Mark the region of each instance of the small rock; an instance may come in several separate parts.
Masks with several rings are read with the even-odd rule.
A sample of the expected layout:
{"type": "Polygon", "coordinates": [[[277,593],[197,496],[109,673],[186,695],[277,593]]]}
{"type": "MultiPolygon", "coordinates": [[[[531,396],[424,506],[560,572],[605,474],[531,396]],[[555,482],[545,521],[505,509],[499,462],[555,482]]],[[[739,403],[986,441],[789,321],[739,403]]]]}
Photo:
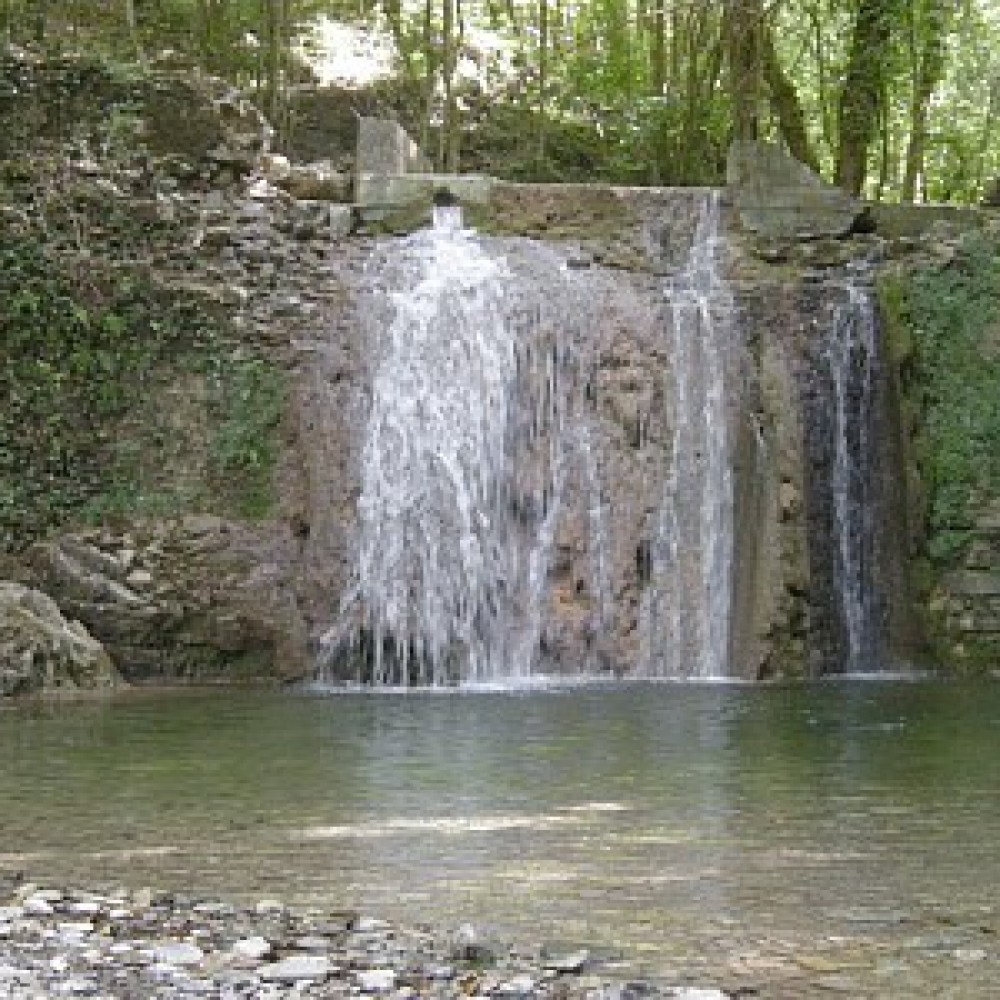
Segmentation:
{"type": "Polygon", "coordinates": [[[233,956],[253,961],[261,961],[267,958],[272,952],[272,945],[267,939],[261,936],[254,936],[236,941],[231,949],[233,956]]]}
{"type": "Polygon", "coordinates": [[[425,967],[423,971],[427,979],[434,980],[446,981],[455,978],[455,968],[450,965],[431,965],[425,967]]]}
{"type": "Polygon", "coordinates": [[[72,977],[58,984],[58,992],[64,994],[82,996],[98,994],[100,988],[97,982],[80,977],[72,977]]]}
{"type": "Polygon", "coordinates": [[[153,890],[147,887],[137,890],[133,896],[133,903],[136,908],[141,910],[148,909],[152,904],[154,896],[153,890]]]}
{"type": "Polygon", "coordinates": [[[333,973],[333,967],[326,956],[304,955],[302,956],[293,956],[271,964],[263,966],[257,972],[265,982],[296,982],[302,980],[325,980],[333,973]]]}
{"type": "Polygon", "coordinates": [[[544,968],[561,973],[580,973],[590,958],[590,952],[585,949],[563,956],[556,956],[546,960],[544,964],[544,968]]]}
{"type": "Polygon", "coordinates": [[[385,992],[391,990],[395,986],[396,974],[392,969],[374,969],[355,972],[356,982],[363,992],[371,993],[376,992],[385,992]]]}
{"type": "Polygon", "coordinates": [[[330,939],[316,935],[308,935],[294,939],[293,944],[294,948],[300,951],[313,952],[329,950],[331,944],[330,939]]]}
{"type": "Polygon", "coordinates": [[[276,914],[285,912],[286,906],[279,901],[271,899],[263,899],[257,903],[255,909],[258,914],[276,914]]]}
{"type": "Polygon", "coordinates": [[[988,956],[987,952],[983,949],[979,948],[957,948],[953,953],[953,957],[957,960],[963,962],[977,962],[986,960],[988,956]]]}
{"type": "Polygon", "coordinates": [[[74,937],[79,937],[93,933],[94,927],[92,921],[78,921],[62,921],[57,924],[57,928],[60,933],[74,937]]]}
{"type": "Polygon", "coordinates": [[[153,581],[153,577],[151,573],[145,570],[137,569],[130,572],[126,578],[126,582],[131,586],[140,588],[150,586],[153,581]]]}
{"type": "Polygon", "coordinates": [[[676,987],[669,995],[675,1000],[730,1000],[730,995],[722,990],[715,988],[685,987],[676,987]]]}
{"type": "Polygon", "coordinates": [[[172,965],[181,966],[198,964],[204,959],[205,955],[201,948],[196,945],[185,942],[160,942],[153,947],[153,954],[157,963],[164,965],[172,965]]]}
{"type": "Polygon", "coordinates": [[[370,933],[389,929],[390,926],[388,922],[375,918],[362,916],[358,918],[353,929],[362,933],[370,933]]]}
{"type": "Polygon", "coordinates": [[[530,995],[536,989],[536,982],[535,978],[527,974],[520,974],[500,984],[496,992],[501,995],[510,996],[523,996],[530,995]]]}
{"type": "Polygon", "coordinates": [[[23,910],[25,914],[33,916],[39,916],[50,915],[54,913],[54,908],[51,903],[40,894],[30,896],[24,900],[23,906],[23,910]]]}

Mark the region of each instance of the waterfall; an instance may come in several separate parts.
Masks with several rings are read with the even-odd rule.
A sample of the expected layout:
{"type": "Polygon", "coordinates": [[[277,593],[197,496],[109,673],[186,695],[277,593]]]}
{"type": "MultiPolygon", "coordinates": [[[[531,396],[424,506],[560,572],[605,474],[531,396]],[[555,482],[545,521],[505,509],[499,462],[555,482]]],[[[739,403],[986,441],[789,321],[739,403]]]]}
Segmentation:
{"type": "Polygon", "coordinates": [[[321,679],[387,686],[517,683],[547,669],[576,674],[612,669],[658,677],[718,677],[727,674],[733,543],[733,494],[729,432],[729,374],[734,340],[733,301],[716,262],[720,241],[718,196],[698,193],[693,207],[697,222],[687,261],[679,274],[657,287],[651,280],[638,307],[630,284],[608,269],[571,269],[556,252],[530,240],[490,240],[463,228],[459,209],[437,209],[434,228],[380,246],[368,268],[362,321],[371,368],[367,426],[360,461],[356,570],[338,619],[322,639],[321,679]],[[635,374],[663,404],[639,418],[627,445],[598,376],[617,332],[627,329],[660,358],[635,374]],[[633,593],[637,567],[640,575],[640,662],[613,661],[613,629],[632,629],[622,603],[633,593]],[[632,476],[642,505],[621,521],[612,505],[632,476]],[[634,529],[646,532],[635,562],[621,559],[634,545],[634,529]]]}
{"type": "Polygon", "coordinates": [[[832,388],[832,450],[831,487],[834,548],[834,581],[841,620],[844,671],[854,673],[870,669],[876,661],[876,630],[873,582],[874,518],[870,459],[874,413],[874,378],[877,356],[875,311],[870,293],[853,282],[848,283],[846,300],[836,308],[825,350],[832,388]]]}
{"type": "MultiPolygon", "coordinates": [[[[398,686],[513,681],[530,673],[538,639],[549,557],[560,498],[561,435],[559,354],[544,297],[519,293],[504,257],[489,254],[476,234],[462,228],[460,208],[437,208],[434,227],[401,241],[387,270],[372,277],[389,288],[375,291],[367,328],[376,360],[362,464],[356,579],[339,621],[322,640],[328,665],[348,645],[359,682],[398,686]]],[[[560,309],[558,287],[548,297],[560,309]]]]}
{"type": "Polygon", "coordinates": [[[644,638],[644,670],[654,676],[710,678],[726,676],[732,599],[733,489],[727,399],[728,370],[734,350],[734,302],[716,261],[720,241],[718,196],[714,192],[703,204],[686,268],[667,288],[668,341],[671,363],[666,395],[672,400],[672,447],[646,573],[648,579],[640,615],[644,638]]]}

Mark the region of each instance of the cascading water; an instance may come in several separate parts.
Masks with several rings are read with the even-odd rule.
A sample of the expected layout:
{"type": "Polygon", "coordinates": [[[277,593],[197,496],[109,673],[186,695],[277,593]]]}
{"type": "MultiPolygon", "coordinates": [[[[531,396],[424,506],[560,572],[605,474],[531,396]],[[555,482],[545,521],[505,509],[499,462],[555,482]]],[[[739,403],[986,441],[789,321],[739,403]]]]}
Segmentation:
{"type": "Polygon", "coordinates": [[[385,323],[375,309],[370,329],[379,359],[373,381],[368,429],[362,459],[357,580],[339,623],[323,638],[327,661],[352,644],[358,680],[379,686],[511,681],[530,673],[538,633],[548,557],[559,498],[559,348],[546,331],[545,308],[537,301],[518,298],[506,260],[488,254],[474,234],[462,228],[459,208],[438,208],[434,227],[408,239],[390,277],[392,317],[385,323]]]}
{"type": "Polygon", "coordinates": [[[839,601],[843,641],[843,669],[850,673],[863,672],[876,662],[877,633],[873,583],[874,531],[872,472],[869,463],[873,433],[875,371],[877,360],[876,317],[870,292],[853,282],[847,285],[847,298],[835,311],[826,346],[826,356],[832,387],[832,417],[833,451],[831,481],[834,539],[834,582],[839,601]]]}
{"type": "Polygon", "coordinates": [[[658,294],[651,285],[638,305],[628,282],[601,268],[577,273],[547,247],[528,241],[490,241],[462,228],[457,209],[437,210],[435,227],[388,246],[369,267],[365,330],[373,364],[367,432],[362,453],[355,578],[336,623],[324,637],[322,678],[391,686],[518,682],[550,668],[565,674],[615,669],[657,677],[716,677],[726,675],[732,598],[733,500],[727,393],[734,337],[733,303],[716,261],[720,241],[718,196],[698,194],[696,230],[685,268],[658,294]],[[600,378],[615,330],[643,339],[666,362],[662,379],[639,358],[636,372],[660,402],[636,422],[628,452],[620,451],[619,390],[600,378]],[[608,630],[635,634],[621,603],[635,587],[636,561],[624,559],[636,530],[646,532],[639,569],[641,660],[626,663],[609,657],[608,630]],[[641,477],[640,523],[620,521],[610,504],[633,474],[641,477]]]}
{"type": "Polygon", "coordinates": [[[671,370],[667,396],[673,399],[673,438],[669,466],[651,548],[641,616],[643,622],[645,671],[654,676],[709,678],[726,676],[732,599],[733,490],[727,407],[727,375],[734,349],[734,301],[715,260],[720,242],[718,196],[714,193],[704,202],[686,269],[667,289],[671,370]]]}

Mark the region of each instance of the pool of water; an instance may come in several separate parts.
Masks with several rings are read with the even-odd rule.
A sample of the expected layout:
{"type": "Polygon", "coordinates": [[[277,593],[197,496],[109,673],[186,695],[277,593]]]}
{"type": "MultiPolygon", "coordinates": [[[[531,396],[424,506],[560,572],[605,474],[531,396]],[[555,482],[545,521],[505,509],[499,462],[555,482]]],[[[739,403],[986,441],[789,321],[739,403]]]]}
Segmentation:
{"type": "Polygon", "coordinates": [[[805,686],[633,685],[501,693],[343,694],[240,692],[133,693],[109,701],[8,707],[0,710],[0,871],[20,871],[37,880],[160,886],[207,895],[353,907],[372,913],[435,924],[473,923],[485,935],[514,941],[585,944],[622,956],[630,969],[674,980],[756,986],[762,995],[993,996],[1000,983],[1000,683],[849,682],[805,686]]]}

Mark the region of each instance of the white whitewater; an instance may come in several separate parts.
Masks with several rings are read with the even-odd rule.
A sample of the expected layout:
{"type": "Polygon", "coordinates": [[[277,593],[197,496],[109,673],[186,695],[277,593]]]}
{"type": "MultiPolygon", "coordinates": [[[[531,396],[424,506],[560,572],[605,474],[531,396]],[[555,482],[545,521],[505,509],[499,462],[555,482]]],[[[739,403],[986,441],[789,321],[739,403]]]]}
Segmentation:
{"type": "MultiPolygon", "coordinates": [[[[590,392],[600,330],[593,303],[613,279],[607,274],[576,275],[549,250],[525,240],[503,245],[463,229],[459,209],[437,209],[434,227],[397,242],[372,268],[367,330],[373,367],[368,423],[361,461],[356,578],[337,622],[324,637],[321,680],[354,680],[377,686],[513,685],[531,682],[547,667],[545,644],[553,607],[553,559],[563,519],[577,517],[584,526],[589,630],[594,649],[568,668],[579,674],[608,669],[599,640],[613,625],[623,572],[614,516],[605,499],[607,433],[590,392]]],[[[656,460],[657,498],[641,560],[640,662],[616,666],[653,677],[726,677],[732,596],[733,494],[727,397],[734,335],[733,302],[717,262],[720,241],[718,196],[704,196],[687,266],[665,287],[663,336],[671,360],[664,391],[664,439],[673,442],[656,460]]]]}
{"type": "Polygon", "coordinates": [[[727,676],[732,595],[733,519],[733,486],[727,389],[734,350],[735,310],[732,295],[720,271],[717,258],[720,245],[718,194],[711,194],[704,203],[686,268],[667,288],[668,332],[672,370],[666,396],[673,399],[673,438],[669,467],[649,559],[649,579],[641,612],[646,672],[652,676],[718,678],[727,676]]]}
{"type": "Polygon", "coordinates": [[[356,645],[357,681],[380,686],[442,685],[463,682],[498,683],[528,676],[537,646],[549,554],[559,505],[558,352],[545,349],[543,308],[519,300],[507,262],[486,252],[473,232],[463,229],[459,208],[438,208],[434,226],[405,240],[390,281],[391,319],[381,323],[376,309],[369,328],[377,359],[362,466],[357,579],[341,621],[323,640],[328,657],[346,643],[356,645]]]}
{"type": "Polygon", "coordinates": [[[875,637],[871,561],[873,554],[872,502],[868,458],[870,453],[876,350],[876,317],[870,293],[852,282],[847,288],[847,300],[835,310],[826,352],[832,386],[833,410],[832,418],[833,452],[831,490],[833,507],[835,588],[839,598],[844,640],[844,671],[854,674],[872,668],[875,637]]]}

